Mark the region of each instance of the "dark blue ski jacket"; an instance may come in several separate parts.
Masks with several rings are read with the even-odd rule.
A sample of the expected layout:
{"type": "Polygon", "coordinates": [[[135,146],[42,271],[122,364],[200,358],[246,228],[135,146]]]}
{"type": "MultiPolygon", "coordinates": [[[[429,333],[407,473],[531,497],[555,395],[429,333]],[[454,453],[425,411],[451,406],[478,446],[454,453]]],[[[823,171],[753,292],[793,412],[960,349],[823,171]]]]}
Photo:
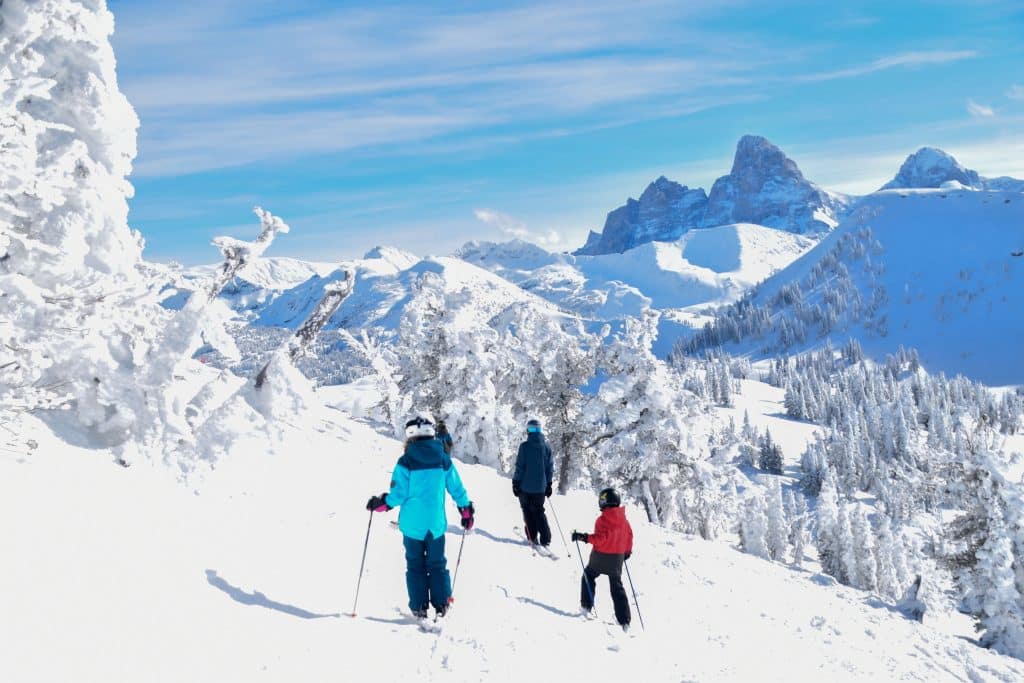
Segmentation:
{"type": "Polygon", "coordinates": [[[527,440],[519,445],[513,477],[513,481],[522,493],[542,494],[553,480],[553,459],[550,447],[540,432],[532,432],[527,435],[527,440]]]}

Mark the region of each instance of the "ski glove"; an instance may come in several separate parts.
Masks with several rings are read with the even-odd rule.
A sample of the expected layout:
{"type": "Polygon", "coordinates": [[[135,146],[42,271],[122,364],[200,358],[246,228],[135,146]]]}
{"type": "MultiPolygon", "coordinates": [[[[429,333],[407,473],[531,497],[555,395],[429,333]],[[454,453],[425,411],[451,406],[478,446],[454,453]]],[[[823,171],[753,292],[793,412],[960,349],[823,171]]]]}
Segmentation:
{"type": "Polygon", "coordinates": [[[627,551],[624,555],[624,560],[629,560],[631,556],[632,552],[631,551],[627,551]]]}
{"type": "Polygon", "coordinates": [[[378,496],[374,496],[369,499],[366,505],[366,509],[375,512],[384,512],[390,510],[391,508],[386,502],[387,493],[385,492],[378,496]]]}
{"type": "Polygon", "coordinates": [[[464,529],[469,530],[473,528],[475,520],[474,518],[475,510],[472,503],[470,503],[466,506],[458,509],[461,514],[461,525],[464,529]]]}
{"type": "Polygon", "coordinates": [[[518,481],[513,480],[512,485],[513,494],[515,497],[519,497],[521,492],[520,485],[518,481]]]}
{"type": "Polygon", "coordinates": [[[545,492],[545,496],[549,498],[551,497],[552,493],[552,487],[549,483],[546,487],[545,492]]]}
{"type": "Polygon", "coordinates": [[[571,539],[574,542],[578,541],[582,541],[585,543],[589,543],[589,534],[583,532],[573,531],[571,539]]]}

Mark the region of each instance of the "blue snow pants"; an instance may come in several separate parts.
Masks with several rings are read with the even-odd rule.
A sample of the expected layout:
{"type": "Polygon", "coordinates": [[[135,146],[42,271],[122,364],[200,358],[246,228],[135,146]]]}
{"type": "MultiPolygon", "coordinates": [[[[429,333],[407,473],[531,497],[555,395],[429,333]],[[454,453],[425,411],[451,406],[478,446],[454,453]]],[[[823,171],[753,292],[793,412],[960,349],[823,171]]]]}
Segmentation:
{"type": "Polygon", "coordinates": [[[407,566],[406,578],[410,610],[414,611],[426,608],[428,604],[441,611],[446,610],[451,593],[451,583],[446,564],[444,535],[436,539],[429,531],[424,540],[418,540],[407,536],[403,536],[407,566]]]}

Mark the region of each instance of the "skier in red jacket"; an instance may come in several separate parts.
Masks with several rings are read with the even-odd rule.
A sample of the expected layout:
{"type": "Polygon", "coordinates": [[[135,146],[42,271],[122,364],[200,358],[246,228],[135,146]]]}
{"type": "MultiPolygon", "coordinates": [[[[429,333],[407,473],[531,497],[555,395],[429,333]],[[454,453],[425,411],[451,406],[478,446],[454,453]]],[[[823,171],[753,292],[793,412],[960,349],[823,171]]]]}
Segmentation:
{"type": "Polygon", "coordinates": [[[631,555],[633,543],[633,534],[617,491],[607,487],[598,494],[601,514],[595,522],[594,533],[586,533],[573,531],[572,540],[590,543],[593,547],[581,584],[581,606],[584,614],[589,616],[594,605],[597,576],[608,575],[616,619],[625,631],[629,629],[631,613],[626,592],[621,579],[623,564],[631,555]]]}

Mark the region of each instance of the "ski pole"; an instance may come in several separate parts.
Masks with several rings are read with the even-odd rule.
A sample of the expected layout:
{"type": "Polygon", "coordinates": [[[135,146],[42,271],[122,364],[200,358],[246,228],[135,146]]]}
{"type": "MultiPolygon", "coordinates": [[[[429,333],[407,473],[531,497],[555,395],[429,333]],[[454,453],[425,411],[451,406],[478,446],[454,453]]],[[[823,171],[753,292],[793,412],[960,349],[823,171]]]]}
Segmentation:
{"type": "Polygon", "coordinates": [[[628,566],[628,562],[624,560],[624,565],[633,595],[635,605],[637,610],[637,614],[643,630],[645,631],[645,627],[638,603],[636,591],[633,583],[631,577],[628,566]]]}
{"type": "Polygon", "coordinates": [[[561,539],[565,548],[567,552],[567,557],[571,558],[571,552],[568,547],[565,537],[556,512],[553,504],[549,497],[548,500],[550,506],[560,534],[561,539]]]}
{"type": "Polygon", "coordinates": [[[593,591],[590,586],[590,583],[586,574],[586,568],[584,564],[578,540],[575,542],[583,574],[582,580],[587,589],[591,604],[591,609],[596,613],[596,602],[593,591]]]}
{"type": "Polygon", "coordinates": [[[463,549],[468,532],[464,528],[463,532],[454,573],[452,578],[450,602],[454,601],[454,590],[456,583],[462,555],[463,549]]]}
{"type": "Polygon", "coordinates": [[[356,617],[356,610],[361,584],[370,535],[371,525],[372,527],[373,511],[371,510],[369,515],[369,519],[362,557],[357,584],[357,588],[353,605],[353,609],[350,616],[354,618],[356,617]]]}

